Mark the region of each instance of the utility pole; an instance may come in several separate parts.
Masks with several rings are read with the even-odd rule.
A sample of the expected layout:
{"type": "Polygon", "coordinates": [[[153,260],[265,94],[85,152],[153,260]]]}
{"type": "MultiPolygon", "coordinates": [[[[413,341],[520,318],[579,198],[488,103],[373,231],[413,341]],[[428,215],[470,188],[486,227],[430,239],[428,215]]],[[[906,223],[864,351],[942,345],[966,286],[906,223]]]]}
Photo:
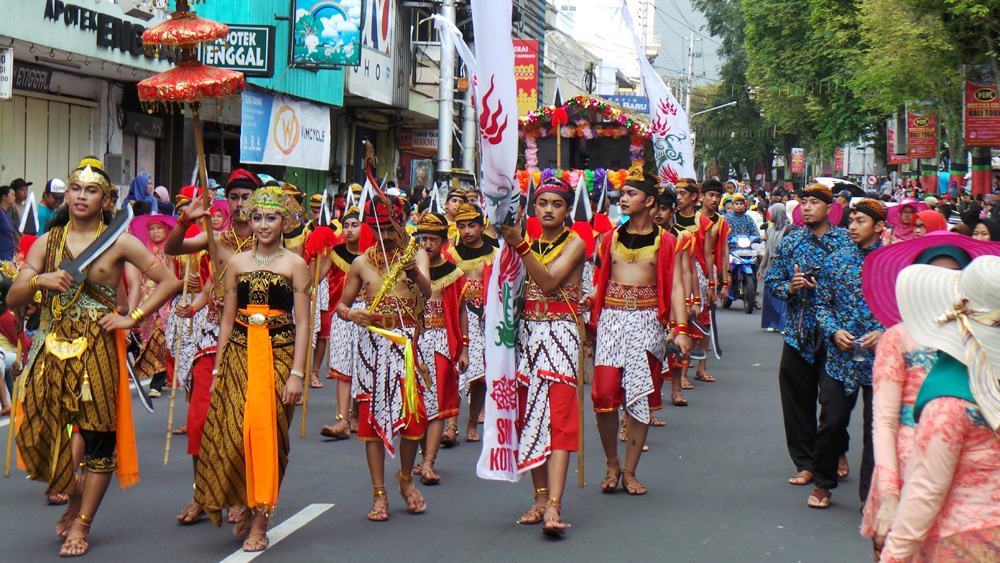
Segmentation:
{"type": "MultiPolygon", "coordinates": [[[[440,37],[441,44],[439,68],[440,72],[439,95],[438,152],[437,175],[450,177],[452,169],[452,155],[454,108],[453,102],[454,86],[455,51],[450,34],[442,33],[440,37]]],[[[442,0],[441,15],[454,25],[456,18],[455,0],[442,0]]]]}
{"type": "Polygon", "coordinates": [[[477,158],[477,143],[478,131],[475,113],[473,91],[470,78],[470,83],[465,98],[466,103],[463,106],[462,154],[462,168],[475,174],[477,158]]]}
{"type": "Polygon", "coordinates": [[[693,67],[694,53],[693,49],[694,39],[693,31],[689,38],[687,84],[687,88],[685,104],[685,113],[690,114],[691,91],[693,80],[693,67]]]}

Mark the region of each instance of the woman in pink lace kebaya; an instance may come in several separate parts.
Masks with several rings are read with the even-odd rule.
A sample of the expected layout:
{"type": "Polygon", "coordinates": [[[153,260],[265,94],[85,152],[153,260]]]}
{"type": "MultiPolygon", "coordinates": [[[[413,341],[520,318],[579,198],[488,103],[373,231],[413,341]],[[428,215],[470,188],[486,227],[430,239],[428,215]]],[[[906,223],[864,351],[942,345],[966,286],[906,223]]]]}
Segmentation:
{"type": "Polygon", "coordinates": [[[873,442],[876,465],[872,478],[871,488],[864,507],[861,531],[863,537],[874,538],[879,546],[884,539],[895,512],[905,471],[914,447],[915,424],[913,410],[918,391],[937,356],[935,349],[919,346],[901,322],[887,330],[878,344],[873,371],[873,442]]]}

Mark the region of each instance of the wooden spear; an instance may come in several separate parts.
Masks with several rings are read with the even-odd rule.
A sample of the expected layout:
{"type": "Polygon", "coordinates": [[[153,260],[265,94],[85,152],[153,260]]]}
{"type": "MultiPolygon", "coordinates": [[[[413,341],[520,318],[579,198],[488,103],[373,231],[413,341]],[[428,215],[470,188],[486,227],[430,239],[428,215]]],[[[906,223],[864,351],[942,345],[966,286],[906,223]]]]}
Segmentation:
{"type": "MultiPolygon", "coordinates": [[[[166,435],[166,443],[165,452],[163,464],[168,465],[172,433],[173,416],[175,403],[176,392],[178,385],[179,378],[177,372],[177,366],[183,338],[182,337],[183,332],[182,325],[178,324],[177,339],[175,347],[173,385],[172,384],[168,416],[168,425],[166,435]]],[[[187,281],[190,275],[191,261],[189,257],[186,260],[184,282],[181,301],[182,304],[187,301],[188,287],[187,281]]],[[[211,234],[209,236],[211,241],[211,234]]]]}
{"type": "MultiPolygon", "coordinates": [[[[303,407],[301,427],[301,438],[305,438],[309,388],[311,387],[311,370],[313,362],[313,351],[311,345],[307,359],[306,373],[303,378],[303,407]],[[305,381],[306,377],[310,378],[310,381],[305,381]]],[[[313,297],[308,324],[309,328],[308,333],[310,336],[310,343],[312,343],[316,312],[318,304],[318,287],[320,275],[320,267],[322,259],[322,254],[317,254],[315,261],[313,286],[313,297]]]]}

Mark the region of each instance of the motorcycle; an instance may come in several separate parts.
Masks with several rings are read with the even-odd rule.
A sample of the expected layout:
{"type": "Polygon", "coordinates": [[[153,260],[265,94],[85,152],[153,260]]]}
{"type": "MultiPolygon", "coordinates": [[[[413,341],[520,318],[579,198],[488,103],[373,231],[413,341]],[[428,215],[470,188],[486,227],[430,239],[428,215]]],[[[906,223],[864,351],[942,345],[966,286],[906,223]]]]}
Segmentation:
{"type": "Polygon", "coordinates": [[[730,257],[730,273],[731,285],[729,293],[723,302],[723,308],[729,308],[736,299],[742,300],[744,309],[747,314],[751,314],[755,307],[757,274],[758,268],[757,253],[752,246],[760,242],[760,236],[731,235],[729,239],[730,257]]]}

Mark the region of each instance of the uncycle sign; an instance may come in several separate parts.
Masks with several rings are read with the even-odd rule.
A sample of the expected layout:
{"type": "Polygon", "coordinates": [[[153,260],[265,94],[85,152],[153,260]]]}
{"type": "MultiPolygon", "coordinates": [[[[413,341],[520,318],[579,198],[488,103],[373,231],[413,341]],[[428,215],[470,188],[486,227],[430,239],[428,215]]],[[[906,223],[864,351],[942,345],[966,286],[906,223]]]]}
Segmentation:
{"type": "Polygon", "coordinates": [[[283,105],[278,109],[273,126],[273,140],[275,145],[283,155],[290,155],[298,144],[300,135],[299,128],[299,121],[295,113],[294,109],[287,105],[283,105]]]}
{"type": "Polygon", "coordinates": [[[272,77],[274,72],[275,26],[238,25],[229,24],[230,34],[202,47],[201,52],[201,59],[204,64],[212,66],[241,72],[248,77],[272,77]]]}
{"type": "Polygon", "coordinates": [[[277,96],[261,92],[245,91],[243,95],[240,146],[240,162],[326,170],[329,164],[330,146],[330,121],[328,108],[296,100],[286,96],[277,96]]]}

